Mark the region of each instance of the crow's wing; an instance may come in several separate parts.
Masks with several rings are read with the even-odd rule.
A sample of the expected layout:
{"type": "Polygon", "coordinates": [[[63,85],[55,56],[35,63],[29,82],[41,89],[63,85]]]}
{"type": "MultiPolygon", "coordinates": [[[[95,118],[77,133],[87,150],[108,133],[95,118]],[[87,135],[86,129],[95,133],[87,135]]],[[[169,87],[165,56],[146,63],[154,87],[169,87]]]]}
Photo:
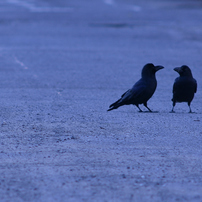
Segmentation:
{"type": "Polygon", "coordinates": [[[195,94],[197,91],[197,82],[194,78],[195,88],[195,94]]]}
{"type": "Polygon", "coordinates": [[[145,83],[141,78],[134,86],[123,94],[122,97],[121,101],[122,103],[133,104],[137,102],[138,104],[139,100],[145,99],[144,98],[146,95],[147,97],[147,90],[148,86],[146,85],[146,81],[145,83]]]}
{"type": "Polygon", "coordinates": [[[173,85],[173,93],[175,93],[179,86],[180,78],[178,76],[175,80],[174,84],[173,85]]]}

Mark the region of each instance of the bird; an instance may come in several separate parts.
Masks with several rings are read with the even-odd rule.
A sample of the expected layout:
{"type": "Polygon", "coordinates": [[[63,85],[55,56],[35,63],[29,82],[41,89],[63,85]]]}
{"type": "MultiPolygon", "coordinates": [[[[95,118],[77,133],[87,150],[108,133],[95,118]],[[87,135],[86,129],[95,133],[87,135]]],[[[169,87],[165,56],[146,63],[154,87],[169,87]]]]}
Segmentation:
{"type": "Polygon", "coordinates": [[[187,65],[181,65],[183,66],[174,68],[174,71],[178,72],[180,76],[175,79],[173,86],[173,98],[171,99],[173,103],[173,107],[171,111],[172,112],[174,112],[174,108],[177,102],[179,103],[183,102],[187,102],[189,107],[189,112],[192,113],[191,107],[190,106],[192,101],[194,97],[194,95],[197,91],[197,81],[193,78],[191,70],[187,65]]]}
{"type": "Polygon", "coordinates": [[[127,90],[121,97],[120,99],[110,105],[108,110],[106,111],[110,111],[118,108],[121,106],[125,105],[129,105],[131,104],[136,106],[139,110],[139,112],[143,112],[142,111],[139,106],[139,104],[143,104],[149,111],[149,112],[153,112],[152,111],[147,105],[147,101],[151,98],[155,91],[157,86],[157,82],[155,74],[158,70],[162,69],[165,67],[158,65],[160,66],[154,66],[154,64],[150,63],[149,63],[145,65],[144,66],[141,73],[141,79],[136,82],[131,89],[127,90]]]}

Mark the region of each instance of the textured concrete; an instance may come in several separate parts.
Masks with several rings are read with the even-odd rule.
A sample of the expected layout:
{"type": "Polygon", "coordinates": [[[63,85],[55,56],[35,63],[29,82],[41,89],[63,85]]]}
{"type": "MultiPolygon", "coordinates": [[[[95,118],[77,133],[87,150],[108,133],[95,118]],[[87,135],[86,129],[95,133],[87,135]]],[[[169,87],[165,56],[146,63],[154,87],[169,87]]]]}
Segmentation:
{"type": "MultiPolygon", "coordinates": [[[[202,93],[201,89],[202,77],[202,2],[193,0],[175,1],[143,0],[139,1],[125,0],[70,0],[66,1],[58,0],[1,0],[0,5],[0,121],[0,201],[162,201],[202,201],[202,122],[202,93]],[[149,62],[166,67],[157,73],[158,86],[155,94],[148,103],[149,107],[158,113],[139,113],[135,106],[125,106],[107,113],[108,106],[139,79],[142,66],[149,62]],[[188,114],[188,107],[185,103],[176,105],[175,109],[176,113],[169,113],[172,107],[172,84],[178,75],[172,69],[183,64],[189,65],[198,84],[198,91],[192,103],[192,110],[196,113],[188,114]]],[[[146,110],[142,105],[141,109],[146,110]]]]}

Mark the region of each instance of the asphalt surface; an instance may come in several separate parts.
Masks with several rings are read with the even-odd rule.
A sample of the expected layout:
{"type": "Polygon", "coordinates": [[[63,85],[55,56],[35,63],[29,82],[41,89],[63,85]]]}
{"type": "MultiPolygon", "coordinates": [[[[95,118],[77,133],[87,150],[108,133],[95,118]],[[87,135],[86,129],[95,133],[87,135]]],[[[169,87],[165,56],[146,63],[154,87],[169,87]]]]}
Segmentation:
{"type": "MultiPolygon", "coordinates": [[[[0,5],[0,125],[1,144],[0,155],[0,201],[146,201],[202,201],[202,128],[201,124],[202,118],[202,67],[202,2],[193,0],[165,1],[154,0],[150,1],[114,0],[63,1],[21,0],[1,0],[0,5]],[[166,67],[156,74],[158,85],[154,95],[148,102],[148,106],[157,113],[139,113],[135,106],[125,106],[107,113],[108,106],[117,99],[139,79],[142,67],[149,62],[166,67]],[[174,80],[178,75],[173,68],[184,64],[188,65],[198,83],[198,90],[191,105],[193,113],[188,113],[189,109],[186,103],[176,104],[175,113],[169,113],[172,108],[172,87],[174,80]]],[[[143,111],[148,111],[142,106],[143,111]]]]}

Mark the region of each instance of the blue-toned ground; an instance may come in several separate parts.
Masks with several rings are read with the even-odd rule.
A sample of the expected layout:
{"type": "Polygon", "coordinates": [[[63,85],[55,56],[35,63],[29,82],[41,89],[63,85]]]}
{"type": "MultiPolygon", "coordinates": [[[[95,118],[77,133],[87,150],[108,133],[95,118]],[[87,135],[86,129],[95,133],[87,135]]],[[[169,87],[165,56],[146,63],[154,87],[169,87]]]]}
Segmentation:
{"type": "MultiPolygon", "coordinates": [[[[0,201],[137,201],[202,201],[202,92],[202,2],[193,0],[165,1],[154,0],[150,1],[114,0],[63,1],[21,0],[1,0],[0,5],[0,144],[0,201]],[[108,106],[115,101],[140,78],[141,68],[149,62],[166,67],[157,73],[158,86],[154,96],[148,101],[148,106],[159,113],[139,113],[137,108],[133,106],[125,106],[107,113],[108,106]],[[175,108],[176,113],[169,113],[172,108],[172,87],[174,80],[178,75],[172,68],[187,64],[192,70],[194,77],[198,82],[198,90],[191,106],[195,113],[189,114],[189,109],[186,103],[177,104],[175,108]]],[[[139,106],[145,111],[145,107],[139,106]]]]}

